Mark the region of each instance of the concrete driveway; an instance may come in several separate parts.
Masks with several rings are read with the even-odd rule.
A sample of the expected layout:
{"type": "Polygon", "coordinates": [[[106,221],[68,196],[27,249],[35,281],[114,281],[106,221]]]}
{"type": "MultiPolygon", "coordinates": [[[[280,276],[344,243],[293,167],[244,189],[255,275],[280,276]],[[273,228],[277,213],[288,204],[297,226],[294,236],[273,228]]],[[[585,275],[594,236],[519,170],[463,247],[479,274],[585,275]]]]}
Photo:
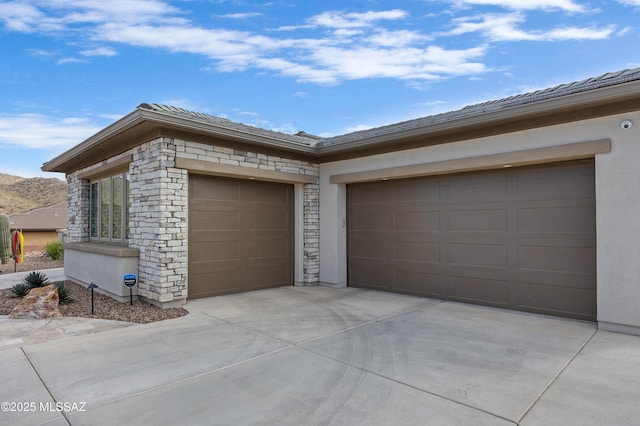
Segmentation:
{"type": "Polygon", "coordinates": [[[358,289],[304,288],[287,287],[188,302],[188,317],[0,350],[0,400],[23,412],[0,412],[0,424],[100,425],[127,424],[315,425],[319,424],[354,425],[508,425],[639,424],[640,415],[640,338],[596,331],[595,324],[358,289]],[[64,414],[57,407],[69,408],[64,414]]]}

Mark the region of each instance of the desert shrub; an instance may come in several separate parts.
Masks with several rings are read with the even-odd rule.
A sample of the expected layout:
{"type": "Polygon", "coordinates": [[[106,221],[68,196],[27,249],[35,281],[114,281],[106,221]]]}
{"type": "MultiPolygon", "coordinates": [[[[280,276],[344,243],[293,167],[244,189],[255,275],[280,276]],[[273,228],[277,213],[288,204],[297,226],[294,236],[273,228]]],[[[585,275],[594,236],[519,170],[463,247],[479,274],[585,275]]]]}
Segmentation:
{"type": "Polygon", "coordinates": [[[39,287],[43,287],[49,285],[48,278],[45,274],[39,271],[32,271],[25,276],[23,280],[23,284],[28,285],[30,289],[39,287]]]}
{"type": "Polygon", "coordinates": [[[59,302],[61,304],[67,304],[71,302],[72,302],[71,296],[71,292],[70,288],[66,286],[66,285],[62,280],[61,282],[57,282],[56,285],[58,290],[59,302]]]}
{"type": "Polygon", "coordinates": [[[61,240],[54,240],[46,243],[45,250],[46,254],[52,259],[55,260],[59,259],[63,256],[64,252],[63,246],[61,240]]]}
{"type": "Polygon", "coordinates": [[[19,283],[13,286],[11,289],[14,295],[14,297],[17,297],[22,298],[28,294],[31,289],[31,287],[27,284],[23,282],[24,283],[19,283]]]}

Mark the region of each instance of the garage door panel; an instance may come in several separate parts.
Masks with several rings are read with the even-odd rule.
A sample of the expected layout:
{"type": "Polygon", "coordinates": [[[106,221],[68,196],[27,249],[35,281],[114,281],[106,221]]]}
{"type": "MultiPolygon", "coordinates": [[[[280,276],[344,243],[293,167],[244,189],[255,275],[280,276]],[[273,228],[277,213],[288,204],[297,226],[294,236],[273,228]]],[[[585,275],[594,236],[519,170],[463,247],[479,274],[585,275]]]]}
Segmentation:
{"type": "Polygon", "coordinates": [[[257,259],[276,258],[283,258],[287,264],[290,256],[290,241],[283,239],[266,238],[264,239],[253,239],[249,241],[246,248],[247,252],[247,257],[253,260],[257,259]]]}
{"type": "Polygon", "coordinates": [[[251,182],[241,181],[237,183],[240,185],[240,200],[251,203],[261,204],[261,203],[281,205],[286,205],[289,201],[289,192],[286,186],[278,185],[265,185],[264,182],[251,182]]]}
{"type": "Polygon", "coordinates": [[[520,283],[518,287],[518,301],[519,305],[522,310],[566,316],[567,313],[574,317],[582,319],[591,320],[595,318],[597,309],[596,302],[595,289],[577,289],[564,287],[539,285],[527,283],[520,283]]]}
{"type": "Polygon", "coordinates": [[[426,211],[396,211],[393,217],[393,229],[397,231],[428,232],[438,232],[440,229],[440,211],[426,211]]]}
{"type": "Polygon", "coordinates": [[[231,180],[213,179],[211,177],[194,175],[191,180],[190,195],[194,200],[208,200],[228,201],[239,200],[239,186],[237,182],[231,180]]]}
{"type": "Polygon", "coordinates": [[[284,231],[288,230],[291,219],[291,217],[284,212],[278,211],[254,211],[247,214],[247,227],[249,231],[271,230],[284,231]]]}
{"type": "Polygon", "coordinates": [[[448,245],[447,256],[447,260],[449,264],[462,265],[468,265],[492,267],[508,267],[508,247],[503,244],[472,244],[454,243],[448,245]]]}
{"type": "Polygon", "coordinates": [[[593,290],[593,286],[591,282],[591,274],[585,273],[555,272],[548,271],[528,270],[519,270],[514,276],[514,281],[521,283],[527,283],[537,285],[541,285],[582,289],[588,289],[593,290]]]}
{"type": "Polygon", "coordinates": [[[193,272],[194,275],[198,275],[214,273],[229,272],[241,272],[243,269],[243,264],[240,260],[236,259],[229,259],[227,260],[205,261],[194,262],[190,266],[190,272],[193,272]]]}
{"type": "Polygon", "coordinates": [[[595,271],[596,253],[595,248],[589,247],[559,247],[537,246],[520,246],[518,253],[518,267],[522,269],[527,269],[551,271],[562,272],[574,272],[595,271]]]}
{"type": "Polygon", "coordinates": [[[365,231],[388,230],[392,228],[393,222],[393,214],[385,209],[373,207],[366,209],[358,209],[354,210],[350,218],[350,229],[354,231],[365,231]]]}
{"type": "Polygon", "coordinates": [[[364,190],[352,195],[351,201],[352,205],[365,204],[387,204],[393,202],[393,186],[390,184],[376,182],[374,183],[363,183],[362,185],[364,190]]]}
{"type": "Polygon", "coordinates": [[[350,282],[351,282],[360,287],[385,290],[390,288],[391,283],[393,283],[393,271],[388,268],[383,268],[379,266],[352,264],[349,268],[350,282]]]}
{"type": "Polygon", "coordinates": [[[550,207],[528,208],[518,209],[518,230],[522,232],[568,233],[578,233],[591,232],[595,227],[595,209],[590,209],[583,206],[576,206],[574,207],[550,207]]]}
{"type": "Polygon", "coordinates": [[[265,286],[270,287],[277,286],[288,285],[290,280],[289,273],[288,262],[284,261],[279,262],[249,262],[246,266],[245,270],[250,278],[247,281],[249,286],[265,286]],[[259,276],[259,279],[254,278],[259,276]]]}
{"type": "Polygon", "coordinates": [[[545,170],[523,169],[519,170],[515,169],[517,173],[517,193],[521,198],[534,199],[592,198],[595,191],[595,169],[579,168],[568,166],[557,166],[555,167],[549,167],[545,170]]]}
{"type": "Polygon", "coordinates": [[[393,290],[405,293],[422,295],[429,297],[437,297],[442,293],[441,282],[441,274],[400,270],[395,270],[394,282],[396,285],[393,290]]]}
{"type": "Polygon", "coordinates": [[[239,229],[240,220],[239,213],[235,211],[205,210],[196,210],[191,213],[191,221],[195,224],[211,224],[205,228],[207,231],[222,230],[222,231],[235,230],[239,229]]]}
{"type": "Polygon", "coordinates": [[[476,209],[472,210],[450,210],[448,214],[447,229],[452,232],[503,232],[507,231],[508,225],[507,216],[508,218],[507,209],[480,210],[476,209]]]}
{"type": "Polygon", "coordinates": [[[366,238],[368,239],[362,239],[350,244],[349,249],[350,256],[355,258],[362,257],[360,258],[381,259],[392,259],[393,255],[393,242],[382,238],[378,239],[366,238]]]}
{"type": "Polygon", "coordinates": [[[464,301],[485,304],[489,303],[493,306],[508,306],[508,282],[505,280],[485,279],[472,277],[451,275],[447,279],[447,289],[448,297],[452,300],[464,301]]]}
{"type": "Polygon", "coordinates": [[[240,243],[236,240],[224,239],[216,241],[192,242],[189,252],[190,260],[194,262],[205,262],[215,258],[216,261],[229,260],[239,260],[241,256],[240,253],[241,252],[240,243]]]}
{"type": "Polygon", "coordinates": [[[222,272],[208,272],[200,274],[195,273],[190,275],[189,280],[189,297],[193,298],[208,297],[234,293],[245,290],[239,281],[237,271],[224,271],[222,272]],[[219,284],[224,282],[224,286],[219,284]]]}
{"type": "Polygon", "coordinates": [[[464,174],[457,176],[452,176],[447,178],[446,200],[453,203],[460,202],[479,201],[483,202],[503,200],[507,198],[508,191],[507,176],[500,173],[486,173],[481,175],[473,174],[464,174]]]}
{"type": "Polygon", "coordinates": [[[225,242],[237,241],[240,235],[241,235],[241,231],[235,230],[221,231],[217,230],[213,231],[201,230],[194,230],[189,242],[191,244],[222,241],[225,242]]]}
{"type": "Polygon", "coordinates": [[[348,277],[349,285],[389,290],[529,311],[594,320],[596,300],[595,205],[594,163],[592,159],[558,164],[392,181],[348,185],[348,277]],[[388,226],[388,216],[393,216],[393,227],[388,226]],[[382,205],[380,200],[388,200],[391,194],[392,201],[382,205]],[[528,291],[526,301],[521,295],[524,290],[528,291]],[[389,253],[389,242],[393,242],[393,252],[389,253]],[[552,301],[553,297],[567,300],[552,301]],[[373,220],[385,217],[383,222],[373,220]]]}
{"type": "Polygon", "coordinates": [[[402,261],[414,261],[440,263],[440,244],[433,242],[405,241],[396,241],[394,244],[394,260],[401,262],[402,261]]]}
{"type": "Polygon", "coordinates": [[[438,202],[440,199],[440,180],[433,180],[428,182],[424,182],[412,180],[407,180],[394,183],[394,202],[399,203],[432,202],[430,203],[438,202]]]}
{"type": "Polygon", "coordinates": [[[238,292],[258,288],[266,288],[293,284],[293,190],[291,185],[193,175],[190,178],[189,224],[189,298],[205,297],[238,292]]]}

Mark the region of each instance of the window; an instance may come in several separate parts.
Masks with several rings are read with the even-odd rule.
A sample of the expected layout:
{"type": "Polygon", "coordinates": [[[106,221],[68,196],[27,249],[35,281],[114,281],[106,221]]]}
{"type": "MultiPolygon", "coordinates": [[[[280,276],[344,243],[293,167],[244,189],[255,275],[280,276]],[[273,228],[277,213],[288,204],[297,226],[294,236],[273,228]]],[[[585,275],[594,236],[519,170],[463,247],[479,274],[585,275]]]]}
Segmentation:
{"type": "Polygon", "coordinates": [[[91,240],[122,242],[129,239],[129,226],[128,222],[129,204],[129,177],[127,173],[124,173],[90,182],[90,216],[89,227],[91,240]]]}

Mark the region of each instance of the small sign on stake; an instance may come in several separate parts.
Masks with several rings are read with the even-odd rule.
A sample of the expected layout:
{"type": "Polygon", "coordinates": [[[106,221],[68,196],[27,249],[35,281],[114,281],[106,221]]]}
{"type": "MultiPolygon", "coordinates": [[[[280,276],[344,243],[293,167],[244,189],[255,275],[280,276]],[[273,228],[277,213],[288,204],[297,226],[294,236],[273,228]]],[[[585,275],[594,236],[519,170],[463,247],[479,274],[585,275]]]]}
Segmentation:
{"type": "Polygon", "coordinates": [[[137,281],[137,277],[136,274],[125,274],[123,278],[124,285],[128,287],[130,291],[130,305],[133,305],[132,288],[136,285],[137,281]]]}

